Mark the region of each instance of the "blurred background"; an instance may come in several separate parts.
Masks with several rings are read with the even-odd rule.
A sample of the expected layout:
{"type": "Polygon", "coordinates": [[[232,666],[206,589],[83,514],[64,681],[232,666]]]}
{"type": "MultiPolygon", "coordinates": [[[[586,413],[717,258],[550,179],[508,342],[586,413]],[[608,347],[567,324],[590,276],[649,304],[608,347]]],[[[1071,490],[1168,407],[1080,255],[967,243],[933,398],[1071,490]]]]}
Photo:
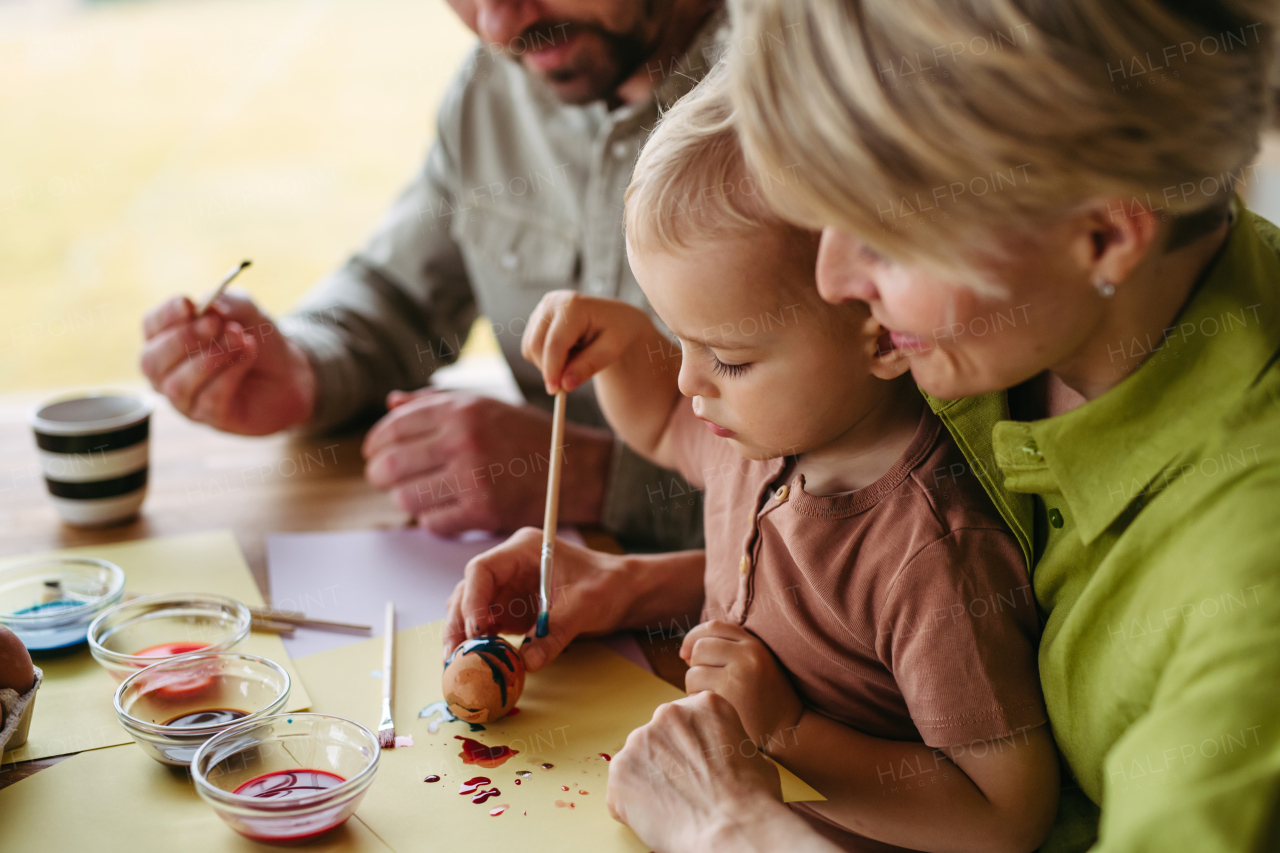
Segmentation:
{"type": "Polygon", "coordinates": [[[434,116],[443,90],[474,38],[441,0],[0,0],[0,390],[96,386],[143,381],[137,364],[144,311],[172,293],[205,294],[242,257],[254,260],[240,281],[269,312],[281,314],[315,281],[361,243],[397,191],[420,166],[434,132],[434,116]]]}
{"type": "MultiPolygon", "coordinates": [[[[254,262],[239,282],[276,315],[362,241],[392,197],[420,165],[434,132],[433,117],[443,89],[473,39],[442,0],[0,0],[0,391],[84,387],[140,382],[141,318],[147,309],[171,294],[203,295],[241,257],[254,262]]],[[[1280,146],[1269,140],[1248,188],[1250,205],[1280,220],[1280,146]]],[[[496,349],[480,326],[467,354],[488,359],[496,349]]]]}

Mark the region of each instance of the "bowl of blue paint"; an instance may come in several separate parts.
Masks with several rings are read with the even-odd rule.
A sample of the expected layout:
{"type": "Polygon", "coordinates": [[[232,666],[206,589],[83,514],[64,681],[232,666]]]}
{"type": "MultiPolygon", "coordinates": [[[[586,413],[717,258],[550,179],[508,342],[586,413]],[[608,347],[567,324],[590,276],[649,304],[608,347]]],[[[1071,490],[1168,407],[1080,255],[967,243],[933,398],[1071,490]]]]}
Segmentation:
{"type": "Polygon", "coordinates": [[[31,653],[69,651],[85,643],[90,623],[101,613],[118,603],[124,595],[125,575],[120,567],[102,559],[73,557],[48,557],[24,561],[0,569],[0,624],[12,630],[31,653]]]}

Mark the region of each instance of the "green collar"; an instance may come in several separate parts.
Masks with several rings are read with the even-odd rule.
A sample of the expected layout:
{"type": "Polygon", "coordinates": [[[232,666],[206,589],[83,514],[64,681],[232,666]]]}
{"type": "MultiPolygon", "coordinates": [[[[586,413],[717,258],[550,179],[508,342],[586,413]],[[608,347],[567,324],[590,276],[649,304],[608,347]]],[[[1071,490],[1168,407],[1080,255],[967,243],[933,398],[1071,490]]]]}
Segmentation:
{"type": "Polygon", "coordinates": [[[1240,206],[1226,243],[1195,294],[1161,340],[1116,342],[1116,356],[1130,355],[1135,351],[1152,353],[1128,378],[1101,396],[1061,416],[1032,422],[999,421],[992,435],[997,462],[1005,474],[1005,489],[1017,492],[1063,495],[1082,539],[1087,545],[1104,532],[1136,497],[1167,487],[1180,473],[1169,465],[1206,435],[1230,411],[1270,363],[1280,345],[1280,231],[1240,206]]]}

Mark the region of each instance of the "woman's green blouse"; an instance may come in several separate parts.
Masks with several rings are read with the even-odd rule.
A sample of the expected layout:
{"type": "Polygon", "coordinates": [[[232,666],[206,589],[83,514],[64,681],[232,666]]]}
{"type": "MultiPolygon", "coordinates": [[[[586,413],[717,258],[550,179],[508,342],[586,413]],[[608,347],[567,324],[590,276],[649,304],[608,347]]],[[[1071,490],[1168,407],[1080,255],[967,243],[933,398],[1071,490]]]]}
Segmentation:
{"type": "Polygon", "coordinates": [[[1118,364],[1137,352],[1150,356],[1110,391],[1064,415],[1032,422],[1010,421],[1005,394],[930,403],[944,420],[1024,547],[1045,625],[1038,661],[1053,730],[1069,771],[1056,825],[1043,851],[1197,851],[1280,851],[1280,365],[1280,230],[1240,206],[1226,244],[1175,322],[1156,339],[1116,340],[1113,351],[1118,364]]]}

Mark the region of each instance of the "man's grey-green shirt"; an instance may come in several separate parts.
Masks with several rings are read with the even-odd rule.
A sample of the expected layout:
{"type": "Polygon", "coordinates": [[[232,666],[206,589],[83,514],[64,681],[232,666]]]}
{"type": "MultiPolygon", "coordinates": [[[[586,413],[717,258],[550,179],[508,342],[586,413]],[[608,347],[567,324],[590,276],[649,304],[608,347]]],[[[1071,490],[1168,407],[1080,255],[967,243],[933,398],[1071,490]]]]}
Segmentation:
{"type": "MultiPolygon", "coordinates": [[[[526,401],[550,409],[539,371],[520,356],[519,345],[527,318],[546,291],[564,288],[625,300],[652,313],[627,263],[623,230],[623,196],[639,151],[662,111],[694,86],[715,61],[726,38],[726,17],[718,11],[702,25],[683,57],[669,64],[651,63],[646,69],[661,81],[647,101],[609,110],[602,101],[584,106],[566,105],[516,63],[478,46],[463,65],[446,94],[437,119],[437,139],[420,174],[399,196],[364,248],[307,294],[294,315],[281,324],[316,365],[319,384],[314,429],[332,427],[380,404],[389,390],[424,386],[435,369],[454,361],[477,315],[487,317],[526,401]]],[[[695,547],[701,544],[701,505],[685,481],[645,461],[617,441],[601,521],[632,547],[660,549],[695,547]]],[[[567,412],[571,422],[607,427],[589,384],[569,395],[567,412]]]]}

